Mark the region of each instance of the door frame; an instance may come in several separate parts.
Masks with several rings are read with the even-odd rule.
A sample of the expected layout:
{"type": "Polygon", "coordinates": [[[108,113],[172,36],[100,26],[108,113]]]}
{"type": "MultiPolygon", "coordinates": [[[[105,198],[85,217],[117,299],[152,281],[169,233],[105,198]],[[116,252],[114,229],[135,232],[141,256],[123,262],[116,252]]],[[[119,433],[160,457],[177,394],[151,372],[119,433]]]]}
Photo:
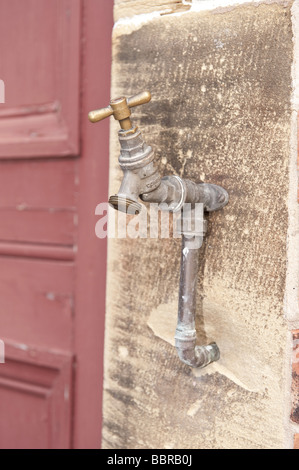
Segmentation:
{"type": "Polygon", "coordinates": [[[81,73],[81,112],[80,121],[81,155],[77,162],[79,187],[78,196],[78,222],[75,291],[75,326],[74,339],[76,359],[74,378],[73,440],[72,448],[101,448],[102,408],[103,364],[104,341],[107,240],[95,238],[95,209],[98,203],[108,201],[109,147],[109,119],[97,124],[90,124],[87,115],[90,110],[105,106],[110,102],[111,39],[113,22],[113,0],[82,0],[81,73]]]}

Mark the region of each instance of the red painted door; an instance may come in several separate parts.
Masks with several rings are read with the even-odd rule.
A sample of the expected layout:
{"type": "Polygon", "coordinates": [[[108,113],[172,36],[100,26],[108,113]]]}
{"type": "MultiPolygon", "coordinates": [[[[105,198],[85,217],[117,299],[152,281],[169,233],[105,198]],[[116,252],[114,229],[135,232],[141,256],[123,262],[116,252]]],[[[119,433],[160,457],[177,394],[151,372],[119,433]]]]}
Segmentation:
{"type": "Polygon", "coordinates": [[[113,0],[0,0],[0,78],[5,84],[5,103],[0,104],[0,337],[5,343],[5,363],[0,363],[0,448],[99,448],[101,429],[101,398],[106,256],[105,241],[95,237],[95,208],[99,202],[107,200],[108,176],[108,123],[103,122],[100,126],[89,124],[87,117],[88,111],[109,102],[112,13],[113,0]]]}

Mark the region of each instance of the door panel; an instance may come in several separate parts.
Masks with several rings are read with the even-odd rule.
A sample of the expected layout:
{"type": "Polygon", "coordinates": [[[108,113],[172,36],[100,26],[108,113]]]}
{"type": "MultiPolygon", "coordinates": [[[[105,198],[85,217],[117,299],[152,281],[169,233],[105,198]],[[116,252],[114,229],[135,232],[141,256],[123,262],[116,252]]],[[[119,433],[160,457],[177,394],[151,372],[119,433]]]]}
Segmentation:
{"type": "Polygon", "coordinates": [[[23,344],[13,343],[6,339],[6,358],[5,367],[1,367],[0,384],[0,426],[1,448],[69,448],[71,441],[71,402],[72,398],[70,388],[72,369],[72,359],[70,355],[58,353],[54,351],[49,352],[42,349],[28,347],[23,344]]]}
{"type": "Polygon", "coordinates": [[[74,161],[66,159],[58,160],[50,159],[29,160],[6,160],[1,162],[0,183],[0,240],[5,241],[9,240],[17,242],[70,245],[74,244],[77,221],[77,210],[76,205],[78,186],[78,175],[74,161]]]}
{"type": "Polygon", "coordinates": [[[32,259],[32,255],[27,258],[15,257],[11,256],[2,256],[0,275],[0,320],[5,336],[26,345],[40,346],[46,348],[57,348],[63,351],[69,351],[72,347],[72,328],[74,304],[74,263],[70,262],[52,260],[32,259]]]}
{"type": "Polygon", "coordinates": [[[5,104],[0,107],[0,158],[12,158],[75,155],[79,155],[79,95],[80,33],[81,0],[22,0],[0,0],[0,68],[5,86],[5,104]]]}

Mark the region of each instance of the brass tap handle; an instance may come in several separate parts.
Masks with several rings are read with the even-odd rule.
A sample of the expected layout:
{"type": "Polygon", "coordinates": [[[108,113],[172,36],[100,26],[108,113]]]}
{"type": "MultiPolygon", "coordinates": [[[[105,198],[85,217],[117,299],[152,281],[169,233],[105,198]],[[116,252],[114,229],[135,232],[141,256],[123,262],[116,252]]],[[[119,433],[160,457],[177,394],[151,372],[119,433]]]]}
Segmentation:
{"type": "Polygon", "coordinates": [[[117,98],[110,101],[110,105],[107,107],[89,112],[88,116],[90,121],[94,123],[112,115],[113,115],[116,120],[118,120],[122,129],[127,130],[132,128],[132,124],[130,118],[131,112],[130,108],[149,102],[151,99],[151,95],[149,91],[145,91],[140,93],[129,98],[123,97],[117,98]]]}

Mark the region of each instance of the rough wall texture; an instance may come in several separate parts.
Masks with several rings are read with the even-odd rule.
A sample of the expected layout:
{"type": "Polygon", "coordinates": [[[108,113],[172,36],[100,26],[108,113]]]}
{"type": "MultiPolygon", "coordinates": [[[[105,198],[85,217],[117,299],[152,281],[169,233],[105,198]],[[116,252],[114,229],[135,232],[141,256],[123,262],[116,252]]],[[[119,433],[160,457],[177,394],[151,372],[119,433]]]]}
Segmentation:
{"type": "MultiPolygon", "coordinates": [[[[179,361],[173,343],[177,312],[180,252],[180,240],[126,239],[109,241],[106,336],[103,448],[277,448],[286,446],[285,418],[289,404],[286,388],[288,328],[284,314],[284,301],[287,260],[288,198],[291,118],[291,71],[293,52],[290,2],[235,6],[227,11],[189,12],[182,15],[164,15],[138,27],[134,23],[116,27],[114,33],[112,96],[130,95],[149,88],[153,97],[149,104],[136,109],[133,115],[147,143],[154,147],[161,172],[222,185],[230,193],[230,202],[226,208],[209,216],[209,231],[200,255],[200,274],[198,284],[198,341],[203,344],[215,339],[221,350],[221,360],[200,371],[190,369],[179,361]]],[[[110,193],[117,193],[122,175],[118,165],[117,124],[113,122],[111,130],[111,166],[110,193]]]]}

